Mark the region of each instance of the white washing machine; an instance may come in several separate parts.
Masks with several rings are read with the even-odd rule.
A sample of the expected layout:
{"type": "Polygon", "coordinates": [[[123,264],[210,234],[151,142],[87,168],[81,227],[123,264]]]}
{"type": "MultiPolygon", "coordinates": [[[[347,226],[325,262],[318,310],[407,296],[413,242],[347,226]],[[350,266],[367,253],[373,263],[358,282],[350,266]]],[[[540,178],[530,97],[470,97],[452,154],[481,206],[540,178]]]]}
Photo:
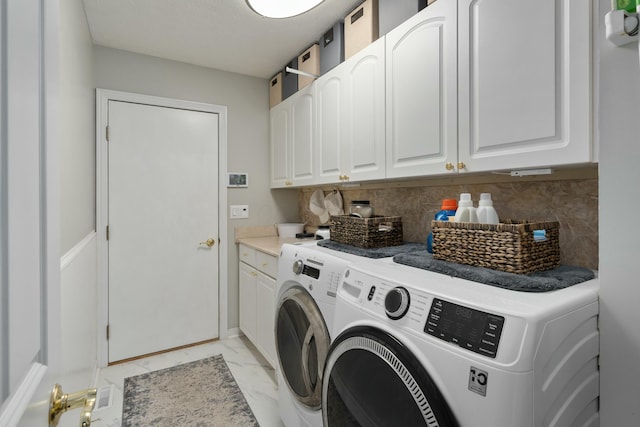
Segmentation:
{"type": "Polygon", "coordinates": [[[325,426],[445,426],[479,427],[599,426],[599,380],[598,283],[597,279],[559,290],[541,293],[529,293],[507,290],[388,262],[381,262],[364,266],[353,265],[348,268],[338,290],[334,321],[334,338],[327,358],[323,382],[323,420],[325,426]]]}
{"type": "Polygon", "coordinates": [[[344,272],[350,262],[364,260],[360,257],[316,246],[316,241],[299,245],[283,245],[279,259],[276,298],[275,335],[278,364],[277,368],[280,415],[286,427],[311,426],[322,426],[321,399],[322,374],[331,339],[330,332],[332,328],[336,293],[344,272]]]}

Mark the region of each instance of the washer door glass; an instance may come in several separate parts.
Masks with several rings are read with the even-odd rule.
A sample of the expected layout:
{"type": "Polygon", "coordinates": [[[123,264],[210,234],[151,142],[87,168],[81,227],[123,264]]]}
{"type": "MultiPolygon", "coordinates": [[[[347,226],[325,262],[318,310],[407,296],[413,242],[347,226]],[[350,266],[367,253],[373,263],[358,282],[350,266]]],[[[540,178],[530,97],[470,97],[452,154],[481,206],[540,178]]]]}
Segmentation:
{"type": "Polygon", "coordinates": [[[302,287],[294,287],[287,290],[281,297],[278,303],[275,328],[276,346],[280,368],[287,385],[299,402],[312,409],[319,409],[321,404],[322,374],[330,342],[329,334],[320,310],[311,296],[302,287]]]}
{"type": "Polygon", "coordinates": [[[406,347],[395,338],[387,333],[370,327],[358,327],[341,334],[332,345],[327,361],[323,386],[323,418],[325,426],[405,426],[454,427],[458,426],[453,414],[441,393],[425,369],[406,347]]]}

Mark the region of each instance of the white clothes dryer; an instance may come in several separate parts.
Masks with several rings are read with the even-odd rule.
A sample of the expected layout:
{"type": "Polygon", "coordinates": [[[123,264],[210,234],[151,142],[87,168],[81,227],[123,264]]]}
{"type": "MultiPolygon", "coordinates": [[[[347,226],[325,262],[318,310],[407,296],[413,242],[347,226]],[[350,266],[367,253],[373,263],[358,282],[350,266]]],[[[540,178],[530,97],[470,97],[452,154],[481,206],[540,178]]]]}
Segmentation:
{"type": "Polygon", "coordinates": [[[335,251],[317,246],[315,242],[298,245],[286,244],[282,247],[278,264],[278,272],[276,294],[275,336],[278,361],[277,371],[280,415],[286,427],[308,426],[315,427],[322,425],[321,400],[322,374],[331,339],[330,333],[333,323],[336,292],[346,268],[351,262],[364,260],[361,257],[335,251]]]}
{"type": "Polygon", "coordinates": [[[484,427],[599,426],[599,384],[598,279],[559,290],[541,293],[528,293],[503,289],[388,262],[381,262],[364,266],[353,265],[348,268],[338,290],[334,321],[334,338],[327,358],[323,380],[323,420],[325,426],[441,426],[484,427]]]}

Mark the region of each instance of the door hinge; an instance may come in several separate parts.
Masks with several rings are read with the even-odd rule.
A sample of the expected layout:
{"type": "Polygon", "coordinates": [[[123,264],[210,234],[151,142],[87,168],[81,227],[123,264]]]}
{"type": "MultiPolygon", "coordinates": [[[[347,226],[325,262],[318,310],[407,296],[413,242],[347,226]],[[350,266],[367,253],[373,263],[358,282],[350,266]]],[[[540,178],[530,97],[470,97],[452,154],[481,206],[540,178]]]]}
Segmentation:
{"type": "Polygon", "coordinates": [[[109,227],[107,224],[106,229],[106,239],[108,242],[109,238],[109,227]]]}
{"type": "Polygon", "coordinates": [[[106,129],[106,133],[105,135],[107,143],[109,140],[109,127],[107,124],[106,129]]]}
{"type": "Polygon", "coordinates": [[[106,339],[109,340],[110,336],[110,328],[108,324],[106,327],[106,339]]]}

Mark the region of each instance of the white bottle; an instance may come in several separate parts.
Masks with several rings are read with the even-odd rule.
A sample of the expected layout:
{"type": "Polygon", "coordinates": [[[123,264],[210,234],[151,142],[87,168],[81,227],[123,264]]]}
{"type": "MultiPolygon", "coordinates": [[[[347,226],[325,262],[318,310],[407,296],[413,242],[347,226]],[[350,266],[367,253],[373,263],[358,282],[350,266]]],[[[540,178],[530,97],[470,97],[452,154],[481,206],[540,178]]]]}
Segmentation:
{"type": "Polygon", "coordinates": [[[472,222],[477,223],[478,221],[476,210],[471,199],[471,193],[461,193],[460,198],[453,222],[472,222]]]}
{"type": "Polygon", "coordinates": [[[499,224],[499,219],[496,210],[494,209],[490,193],[481,193],[480,197],[479,204],[477,211],[478,222],[486,224],[499,224]]]}

